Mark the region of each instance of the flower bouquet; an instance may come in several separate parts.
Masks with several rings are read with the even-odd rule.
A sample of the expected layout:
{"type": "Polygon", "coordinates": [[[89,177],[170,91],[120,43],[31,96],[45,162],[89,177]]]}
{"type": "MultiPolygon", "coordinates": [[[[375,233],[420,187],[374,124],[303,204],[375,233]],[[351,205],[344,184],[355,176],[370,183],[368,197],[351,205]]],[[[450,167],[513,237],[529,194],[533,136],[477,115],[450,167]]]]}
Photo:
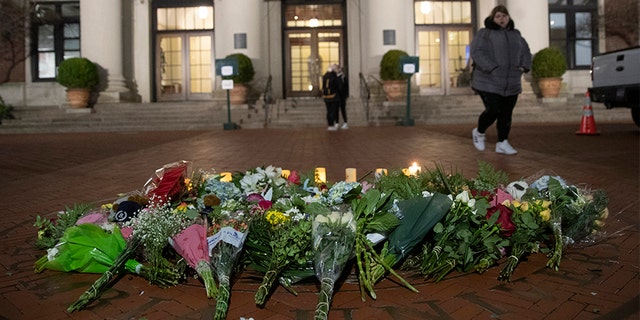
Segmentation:
{"type": "Polygon", "coordinates": [[[211,217],[212,223],[207,233],[207,240],[210,253],[211,265],[214,271],[218,281],[218,291],[216,297],[216,307],[214,319],[225,319],[228,309],[228,305],[230,297],[231,285],[230,279],[236,269],[245,239],[248,233],[249,217],[245,214],[246,206],[239,202],[233,200],[229,200],[208,215],[211,217]]]}
{"type": "MultiPolygon", "coordinates": [[[[266,270],[262,281],[255,295],[255,303],[260,306],[264,305],[268,295],[273,285],[283,271],[293,264],[302,265],[307,261],[307,253],[310,252],[311,244],[311,221],[308,214],[297,213],[292,216],[295,210],[287,212],[280,211],[276,209],[269,209],[266,214],[252,225],[252,234],[254,229],[262,229],[262,231],[258,230],[258,233],[264,233],[268,248],[267,251],[269,255],[265,260],[266,270]]],[[[280,207],[277,204],[274,208],[280,207]]]]}
{"type": "MultiPolygon", "coordinates": [[[[113,265],[115,260],[123,251],[127,245],[118,227],[114,225],[112,231],[106,230],[95,224],[82,224],[67,228],[62,237],[57,245],[47,250],[47,254],[35,262],[34,270],[38,273],[46,269],[67,272],[98,273],[104,273],[113,265]]],[[[127,272],[139,274],[144,276],[148,269],[141,263],[133,259],[128,259],[125,264],[125,268],[127,272]]]]}
{"type": "Polygon", "coordinates": [[[181,272],[163,256],[163,249],[167,246],[169,238],[188,226],[187,220],[181,215],[176,213],[167,202],[154,198],[146,209],[145,208],[135,217],[124,225],[133,228],[133,233],[126,247],[115,260],[112,266],[83,294],[67,310],[71,312],[82,309],[100,296],[109,286],[113,285],[112,280],[118,275],[123,272],[126,262],[136,254],[138,247],[142,246],[146,258],[149,263],[149,271],[146,277],[150,282],[163,285],[167,282],[157,280],[174,276],[177,280],[181,272]]]}
{"type": "Polygon", "coordinates": [[[342,212],[333,211],[329,214],[319,214],[313,219],[312,230],[313,248],[315,253],[314,260],[314,266],[317,278],[321,281],[321,289],[318,302],[315,313],[315,319],[320,320],[327,319],[333,294],[335,283],[340,277],[347,262],[352,257],[356,234],[356,222],[353,215],[350,210],[342,212]]]}
{"type": "Polygon", "coordinates": [[[376,266],[381,267],[398,278],[400,282],[413,291],[417,293],[417,290],[391,268],[392,267],[374,248],[374,241],[381,241],[393,230],[399,225],[399,220],[391,211],[391,195],[382,195],[380,191],[375,189],[369,189],[361,198],[357,199],[352,202],[352,208],[357,224],[355,251],[358,270],[358,276],[361,294],[361,299],[365,301],[365,290],[375,300],[377,296],[373,288],[376,282],[372,269],[376,266]]]}
{"type": "MultiPolygon", "coordinates": [[[[452,201],[448,196],[438,193],[432,194],[424,194],[427,196],[398,201],[396,204],[399,210],[400,220],[399,226],[392,231],[389,235],[387,247],[383,248],[381,255],[386,263],[390,266],[394,266],[409,256],[416,246],[422,243],[427,235],[432,229],[447,213],[451,207],[452,201]]],[[[373,278],[376,282],[386,275],[387,270],[382,265],[375,265],[372,271],[373,278]]]]}
{"type": "Polygon", "coordinates": [[[206,288],[207,297],[212,298],[217,294],[217,290],[210,263],[207,236],[206,237],[207,230],[205,225],[196,223],[183,230],[177,235],[169,239],[169,242],[179,255],[185,259],[189,266],[193,268],[202,279],[206,288]]]}
{"type": "Polygon", "coordinates": [[[442,279],[455,268],[462,272],[474,270],[479,273],[483,272],[500,258],[499,248],[506,245],[499,234],[500,229],[496,224],[499,214],[492,214],[486,215],[488,204],[486,198],[473,199],[469,192],[465,190],[458,194],[455,199],[452,208],[442,221],[437,223],[433,229],[433,244],[425,245],[423,249],[423,255],[421,265],[421,271],[425,278],[433,278],[436,283],[442,279]]]}
{"type": "Polygon", "coordinates": [[[515,232],[509,236],[509,244],[511,248],[511,253],[501,271],[499,275],[498,279],[502,281],[509,281],[519,261],[524,254],[538,252],[541,238],[549,226],[549,221],[551,217],[551,211],[549,208],[551,202],[545,200],[523,201],[511,200],[506,200],[503,204],[512,211],[511,220],[515,226],[515,232]]]}
{"type": "Polygon", "coordinates": [[[190,162],[184,160],[164,165],[162,168],[157,169],[145,184],[144,189],[145,195],[149,198],[157,198],[163,201],[175,201],[180,200],[181,194],[185,189],[185,180],[190,164],[190,162]]]}

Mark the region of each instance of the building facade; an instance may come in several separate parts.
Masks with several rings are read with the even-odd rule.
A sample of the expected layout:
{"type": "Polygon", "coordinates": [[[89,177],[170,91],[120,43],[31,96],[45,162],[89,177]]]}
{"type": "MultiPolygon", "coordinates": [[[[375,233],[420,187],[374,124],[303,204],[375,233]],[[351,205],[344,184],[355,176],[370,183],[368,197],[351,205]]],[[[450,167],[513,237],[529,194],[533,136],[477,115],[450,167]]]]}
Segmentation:
{"type": "MultiPolygon", "coordinates": [[[[333,63],[343,66],[351,85],[350,96],[358,97],[360,79],[379,81],[379,65],[383,54],[392,49],[400,49],[419,59],[419,69],[412,79],[415,95],[449,95],[472,94],[468,81],[470,41],[495,5],[506,5],[516,26],[528,42],[532,53],[551,45],[561,48],[566,53],[569,69],[563,77],[565,94],[583,94],[591,84],[589,69],[592,56],[607,51],[604,15],[606,0],[458,0],[436,1],[394,0],[332,0],[320,1],[298,0],[99,0],[39,1],[31,3],[30,28],[25,46],[30,53],[24,64],[24,81],[11,81],[0,86],[0,95],[13,106],[36,106],[61,105],[65,102],[64,88],[55,82],[56,66],[67,57],[84,56],[100,65],[105,80],[100,90],[98,103],[215,100],[221,90],[221,79],[216,73],[215,62],[233,53],[242,53],[251,58],[256,72],[252,85],[255,90],[262,90],[270,77],[274,98],[317,97],[322,74],[333,63]]],[[[638,44],[637,0],[629,0],[635,10],[630,42],[638,44]]],[[[524,75],[524,92],[533,92],[530,75],[524,75]]]]}

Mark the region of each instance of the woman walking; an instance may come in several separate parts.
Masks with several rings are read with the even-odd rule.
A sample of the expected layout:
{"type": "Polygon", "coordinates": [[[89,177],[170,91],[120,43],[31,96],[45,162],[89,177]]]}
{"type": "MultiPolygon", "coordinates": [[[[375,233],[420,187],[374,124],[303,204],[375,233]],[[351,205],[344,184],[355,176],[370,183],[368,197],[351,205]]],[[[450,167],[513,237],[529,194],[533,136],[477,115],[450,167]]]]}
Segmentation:
{"type": "Polygon", "coordinates": [[[532,58],[529,46],[518,30],[514,28],[514,24],[505,5],[499,5],[493,9],[490,16],[484,20],[485,28],[481,29],[471,42],[471,55],[474,65],[472,80],[472,87],[480,96],[484,105],[485,109],[479,116],[477,127],[472,130],[473,145],[480,151],[485,150],[485,132],[493,123],[497,121],[496,127],[498,136],[495,152],[510,155],[518,153],[508,142],[512,119],[512,113],[519,95],[522,91],[521,78],[523,73],[527,73],[531,67],[532,58]]]}

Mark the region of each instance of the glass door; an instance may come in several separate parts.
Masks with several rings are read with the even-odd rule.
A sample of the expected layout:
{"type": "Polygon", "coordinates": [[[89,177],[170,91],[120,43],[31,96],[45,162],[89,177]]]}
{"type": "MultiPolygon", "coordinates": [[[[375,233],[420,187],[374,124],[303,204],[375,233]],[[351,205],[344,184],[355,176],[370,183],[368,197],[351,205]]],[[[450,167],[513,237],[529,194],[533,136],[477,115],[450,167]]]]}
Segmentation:
{"type": "Polygon", "coordinates": [[[210,5],[195,6],[198,4],[194,2],[192,7],[172,7],[177,4],[168,1],[154,1],[155,49],[155,65],[154,74],[156,86],[156,100],[161,101],[172,101],[205,100],[212,98],[214,77],[214,52],[213,48],[214,26],[214,8],[210,5]]]}
{"type": "Polygon", "coordinates": [[[331,64],[337,64],[347,69],[344,49],[344,3],[336,3],[334,4],[292,4],[284,6],[283,17],[285,27],[284,34],[285,47],[284,51],[285,93],[286,97],[318,97],[321,93],[321,78],[331,64]]]}
{"type": "Polygon", "coordinates": [[[288,49],[286,59],[288,63],[286,67],[287,71],[287,96],[298,97],[314,97],[320,95],[321,85],[321,78],[331,64],[341,64],[342,47],[341,38],[341,32],[314,30],[309,32],[296,32],[292,31],[287,33],[287,45],[288,49]]]}
{"type": "Polygon", "coordinates": [[[210,99],[213,89],[213,63],[212,36],[207,34],[202,34],[182,33],[184,34],[160,35],[158,40],[159,50],[158,91],[158,100],[165,101],[190,100],[197,100],[210,99]]]}
{"type": "Polygon", "coordinates": [[[186,96],[183,89],[184,85],[183,50],[183,36],[160,36],[159,42],[159,49],[160,57],[159,59],[160,69],[158,73],[160,85],[158,87],[158,100],[185,100],[186,96]]]}
{"type": "Polygon", "coordinates": [[[470,88],[470,73],[469,46],[471,38],[471,31],[467,28],[455,28],[425,27],[417,32],[418,55],[420,60],[420,69],[416,77],[417,84],[420,88],[420,92],[424,94],[455,94],[468,93],[470,88]]]}

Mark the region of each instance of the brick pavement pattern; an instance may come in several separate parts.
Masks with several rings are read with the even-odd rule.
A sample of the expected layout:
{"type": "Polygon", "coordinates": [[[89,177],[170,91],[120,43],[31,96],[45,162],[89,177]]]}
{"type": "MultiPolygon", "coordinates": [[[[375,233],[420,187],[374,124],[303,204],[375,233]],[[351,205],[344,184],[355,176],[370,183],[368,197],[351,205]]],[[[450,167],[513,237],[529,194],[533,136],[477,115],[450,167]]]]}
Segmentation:
{"type": "MultiPolygon", "coordinates": [[[[207,319],[213,317],[215,301],[206,299],[203,284],[193,279],[170,289],[160,289],[135,276],[126,276],[85,310],[69,314],[65,309],[99,276],[48,271],[38,274],[33,273],[33,262],[45,253],[34,247],[36,234],[33,225],[36,215],[50,215],[76,203],[112,201],[119,193],[140,189],[153,172],[164,164],[180,160],[193,161],[193,167],[223,171],[244,170],[258,166],[271,164],[285,168],[309,171],[318,166],[326,167],[329,181],[344,180],[344,168],[355,167],[360,175],[380,167],[399,169],[415,161],[427,168],[434,168],[436,163],[470,177],[476,173],[478,160],[486,161],[503,170],[514,180],[546,172],[559,174],[569,182],[606,190],[610,200],[605,237],[591,245],[566,249],[559,272],[545,269],[546,258],[543,254],[532,255],[518,266],[509,284],[496,280],[501,267],[493,267],[482,275],[453,273],[438,283],[424,281],[419,275],[407,272],[401,273],[421,292],[413,293],[388,278],[376,285],[378,300],[361,301],[356,278],[351,274],[336,290],[329,319],[639,319],[638,239],[639,197],[639,130],[631,123],[599,124],[600,136],[577,136],[577,124],[516,124],[509,140],[520,153],[514,157],[494,154],[495,132],[487,132],[487,151],[477,153],[470,141],[470,125],[446,125],[406,127],[365,127],[330,133],[322,129],[280,129],[60,134],[0,135],[0,210],[2,214],[0,260],[3,269],[0,290],[0,319],[207,319]]],[[[317,299],[318,285],[312,281],[296,285],[297,297],[278,287],[263,309],[255,306],[253,296],[259,284],[258,275],[247,271],[240,274],[233,286],[228,319],[312,319],[317,299]]]]}

